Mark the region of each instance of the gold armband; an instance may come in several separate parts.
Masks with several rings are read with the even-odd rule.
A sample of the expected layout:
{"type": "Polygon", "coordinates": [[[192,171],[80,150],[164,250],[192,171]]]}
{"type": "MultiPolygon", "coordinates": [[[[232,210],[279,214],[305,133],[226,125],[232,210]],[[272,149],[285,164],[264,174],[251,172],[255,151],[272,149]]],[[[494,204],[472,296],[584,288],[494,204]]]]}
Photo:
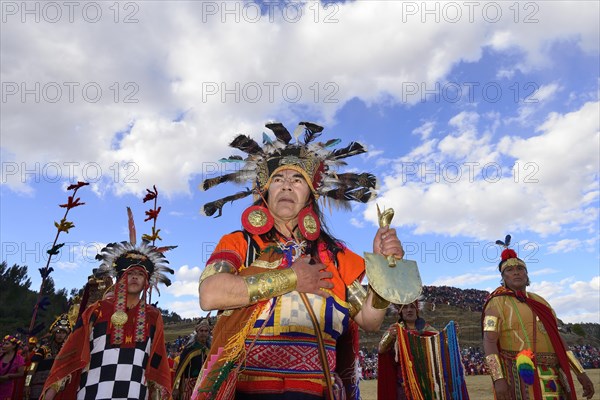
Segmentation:
{"type": "Polygon", "coordinates": [[[378,294],[374,291],[372,287],[369,284],[369,291],[373,293],[371,304],[373,308],[381,310],[386,309],[390,304],[390,302],[384,299],[378,294]]]}
{"type": "Polygon", "coordinates": [[[568,357],[571,368],[578,374],[585,373],[585,371],[583,367],[577,358],[571,350],[570,350],[566,352],[566,353],[568,357]]]}
{"type": "Polygon", "coordinates": [[[287,268],[282,270],[275,270],[251,276],[244,277],[248,290],[250,303],[253,304],[259,301],[269,299],[292,291],[296,288],[297,282],[297,276],[295,272],[292,268],[287,268]]]}
{"type": "Polygon", "coordinates": [[[493,381],[504,378],[504,376],[502,368],[498,354],[490,354],[485,357],[485,363],[493,381]]]}
{"type": "Polygon", "coordinates": [[[391,330],[388,329],[381,338],[378,349],[378,353],[383,353],[389,350],[396,336],[392,335],[391,330]]]}
{"type": "Polygon", "coordinates": [[[221,272],[230,273],[234,273],[235,269],[233,265],[226,261],[222,260],[219,260],[214,262],[207,265],[201,275],[199,281],[200,285],[205,279],[218,273],[223,273],[221,272]]]}
{"type": "Polygon", "coordinates": [[[352,318],[362,309],[365,300],[367,296],[367,292],[359,280],[356,280],[347,287],[347,301],[349,304],[349,309],[350,317],[352,318]]]}
{"type": "Polygon", "coordinates": [[[484,318],[483,325],[483,331],[487,331],[496,332],[498,331],[498,317],[489,315],[490,316],[486,315],[484,318]]]}

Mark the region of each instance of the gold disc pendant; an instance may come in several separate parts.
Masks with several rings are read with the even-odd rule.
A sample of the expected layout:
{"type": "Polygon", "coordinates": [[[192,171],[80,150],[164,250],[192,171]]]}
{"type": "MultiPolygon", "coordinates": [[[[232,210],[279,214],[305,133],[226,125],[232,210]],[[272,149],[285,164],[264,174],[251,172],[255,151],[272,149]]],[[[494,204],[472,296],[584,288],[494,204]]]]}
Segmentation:
{"type": "Polygon", "coordinates": [[[112,324],[117,327],[121,327],[126,323],[128,319],[128,315],[123,311],[119,310],[112,314],[111,319],[112,324]]]}

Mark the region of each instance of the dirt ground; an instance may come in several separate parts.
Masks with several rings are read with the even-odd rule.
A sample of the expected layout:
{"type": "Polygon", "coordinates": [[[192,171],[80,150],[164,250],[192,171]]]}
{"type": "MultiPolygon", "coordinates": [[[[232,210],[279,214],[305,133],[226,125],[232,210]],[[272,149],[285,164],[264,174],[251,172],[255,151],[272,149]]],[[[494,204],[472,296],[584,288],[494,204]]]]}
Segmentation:
{"type": "MultiPolygon", "coordinates": [[[[471,400],[493,400],[491,381],[490,377],[486,375],[482,375],[480,376],[468,376],[466,377],[469,396],[471,400]]],[[[360,388],[362,400],[377,400],[377,380],[369,380],[365,381],[361,381],[360,388]]],[[[600,400],[600,369],[586,371],[594,385],[595,393],[592,399],[595,400],[600,400]]],[[[582,391],[581,386],[578,381],[574,378],[575,387],[577,391],[578,399],[582,399],[581,395],[582,391]]],[[[381,400],[389,400],[387,399],[378,399],[381,400]]]]}

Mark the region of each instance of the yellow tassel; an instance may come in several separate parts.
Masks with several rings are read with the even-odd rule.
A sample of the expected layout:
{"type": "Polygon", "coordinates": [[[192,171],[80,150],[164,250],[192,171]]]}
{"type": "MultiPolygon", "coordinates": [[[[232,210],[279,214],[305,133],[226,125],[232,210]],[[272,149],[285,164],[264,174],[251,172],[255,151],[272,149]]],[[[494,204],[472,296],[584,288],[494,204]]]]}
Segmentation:
{"type": "Polygon", "coordinates": [[[250,331],[254,325],[261,311],[262,311],[263,305],[257,305],[257,306],[249,318],[245,326],[236,334],[232,336],[224,347],[223,354],[219,361],[227,361],[234,360],[239,358],[238,356],[242,355],[245,350],[245,341],[248,336],[250,331]]]}

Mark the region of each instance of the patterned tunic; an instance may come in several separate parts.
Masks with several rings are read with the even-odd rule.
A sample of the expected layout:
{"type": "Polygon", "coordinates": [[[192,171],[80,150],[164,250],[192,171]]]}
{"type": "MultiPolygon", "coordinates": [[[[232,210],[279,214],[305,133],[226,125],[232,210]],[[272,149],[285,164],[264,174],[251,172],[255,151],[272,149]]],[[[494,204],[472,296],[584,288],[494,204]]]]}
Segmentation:
{"type": "MultiPolygon", "coordinates": [[[[260,312],[245,340],[246,354],[243,368],[237,376],[236,392],[261,396],[270,395],[280,395],[286,392],[294,392],[317,397],[322,397],[325,385],[323,369],[319,356],[318,341],[311,318],[298,292],[294,291],[272,299],[261,305],[260,312]]],[[[330,253],[322,245],[319,249],[320,260],[333,275],[332,281],[334,286],[328,298],[307,293],[307,297],[317,319],[324,341],[325,349],[330,370],[334,372],[336,365],[336,341],[347,328],[349,321],[349,306],[346,302],[346,287],[364,274],[364,259],[347,249],[337,255],[338,266],[336,266],[330,253]]],[[[236,267],[238,273],[244,271],[248,245],[241,231],[223,237],[207,263],[220,259],[227,260],[236,267]]],[[[262,272],[291,265],[290,254],[282,250],[278,243],[265,243],[257,236],[252,236],[260,250],[258,257],[250,264],[262,272]]],[[[216,325],[214,333],[216,338],[219,334],[216,325]]],[[[211,352],[217,351],[214,343],[211,352]]]]}

